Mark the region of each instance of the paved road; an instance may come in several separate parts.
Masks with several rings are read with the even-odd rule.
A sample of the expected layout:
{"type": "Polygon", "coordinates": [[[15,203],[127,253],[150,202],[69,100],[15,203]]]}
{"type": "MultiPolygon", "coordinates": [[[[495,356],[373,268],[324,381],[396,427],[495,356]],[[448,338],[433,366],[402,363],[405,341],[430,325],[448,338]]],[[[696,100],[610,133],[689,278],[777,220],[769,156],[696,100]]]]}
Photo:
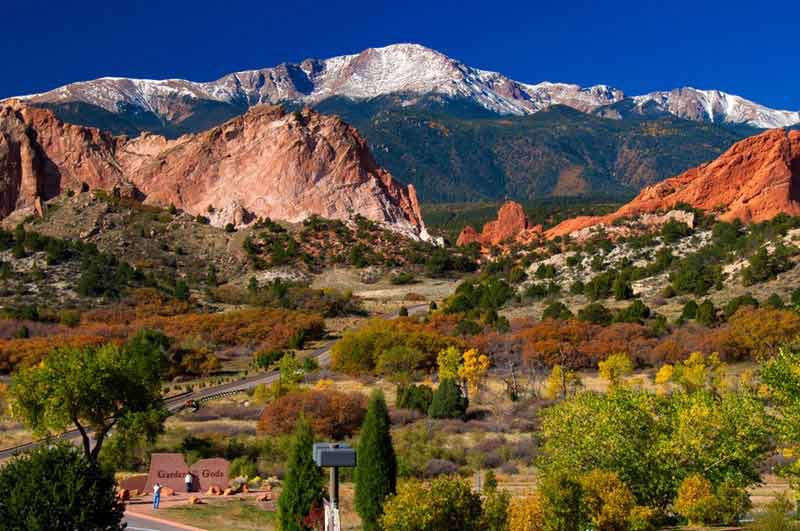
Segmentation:
{"type": "MultiPolygon", "coordinates": [[[[165,405],[172,414],[178,412],[189,398],[197,401],[222,394],[239,392],[249,390],[260,384],[268,384],[274,382],[280,374],[276,371],[266,373],[260,373],[232,382],[221,384],[217,386],[205,388],[189,393],[185,393],[165,400],[165,405]]],[[[329,340],[310,353],[310,357],[315,358],[321,367],[327,367],[331,361],[331,350],[337,340],[329,340]]],[[[35,448],[41,445],[42,441],[36,441],[0,451],[0,460],[6,459],[12,456],[35,448]]],[[[57,439],[69,441],[79,439],[81,434],[76,430],[71,430],[60,435],[57,439]]],[[[428,304],[419,304],[407,308],[410,315],[424,313],[428,308],[428,304]]],[[[398,317],[398,312],[381,315],[381,319],[394,319],[398,317]]]]}
{"type": "Polygon", "coordinates": [[[185,531],[186,527],[178,527],[144,518],[137,515],[134,515],[129,512],[125,514],[123,522],[127,524],[127,531],[185,531]]]}

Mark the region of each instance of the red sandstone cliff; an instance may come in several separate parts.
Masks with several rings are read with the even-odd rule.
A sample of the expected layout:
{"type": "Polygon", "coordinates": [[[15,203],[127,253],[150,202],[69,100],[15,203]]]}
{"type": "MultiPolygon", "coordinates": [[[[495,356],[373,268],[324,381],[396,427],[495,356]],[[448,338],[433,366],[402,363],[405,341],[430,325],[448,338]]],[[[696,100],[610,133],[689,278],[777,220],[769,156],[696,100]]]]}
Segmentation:
{"type": "Polygon", "coordinates": [[[715,213],[722,220],[738,219],[744,222],[757,222],[770,219],[780,212],[800,216],[800,131],[788,132],[782,129],[776,129],[742,140],[734,145],[717,159],[642,190],[636,198],[611,215],[592,217],[584,216],[567,220],[546,232],[548,238],[569,234],[585,228],[601,224],[609,224],[617,219],[634,216],[644,213],[668,210],[679,203],[686,203],[696,208],[715,213]]]}
{"type": "Polygon", "coordinates": [[[478,234],[473,227],[467,226],[460,233],[456,245],[468,245],[475,242],[487,247],[499,245],[504,242],[511,241],[527,242],[537,238],[541,235],[542,228],[539,224],[532,229],[522,207],[518,202],[508,201],[499,208],[497,220],[486,223],[483,228],[482,233],[478,234]]]}
{"type": "Polygon", "coordinates": [[[240,223],[259,216],[298,222],[313,214],[344,220],[358,214],[409,235],[427,237],[414,187],[401,185],[375,162],[363,138],[340,118],[309,111],[288,114],[280,107],[256,106],[245,114],[202,133],[187,135],[171,141],[157,135],[145,134],[136,138],[114,137],[93,128],[64,124],[49,111],[11,100],[0,104],[0,218],[17,209],[33,206],[36,198],[49,199],[64,190],[87,186],[91,189],[124,188],[147,202],[164,206],[172,204],[190,213],[207,215],[213,209],[212,221],[217,224],[240,223]]]}

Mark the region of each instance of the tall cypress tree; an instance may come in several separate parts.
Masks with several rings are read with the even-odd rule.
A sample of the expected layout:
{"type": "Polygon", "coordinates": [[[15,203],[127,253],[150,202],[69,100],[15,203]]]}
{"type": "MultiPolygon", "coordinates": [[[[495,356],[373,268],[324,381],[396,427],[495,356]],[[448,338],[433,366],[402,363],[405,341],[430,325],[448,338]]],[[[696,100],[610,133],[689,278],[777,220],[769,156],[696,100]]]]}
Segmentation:
{"type": "Polygon", "coordinates": [[[303,520],[309,513],[315,504],[322,504],[323,480],[322,470],[314,463],[312,454],[314,441],[311,424],[302,416],[298,421],[294,434],[294,438],[290,454],[289,463],[283,490],[278,501],[278,510],[279,530],[284,531],[306,531],[303,520]]]}
{"type": "Polygon", "coordinates": [[[355,507],[361,518],[364,531],[374,531],[380,529],[379,519],[383,513],[383,505],[386,498],[396,493],[397,462],[390,434],[390,423],[387,405],[383,393],[377,390],[371,395],[365,419],[362,428],[358,446],[357,465],[354,472],[355,480],[355,507]]]}

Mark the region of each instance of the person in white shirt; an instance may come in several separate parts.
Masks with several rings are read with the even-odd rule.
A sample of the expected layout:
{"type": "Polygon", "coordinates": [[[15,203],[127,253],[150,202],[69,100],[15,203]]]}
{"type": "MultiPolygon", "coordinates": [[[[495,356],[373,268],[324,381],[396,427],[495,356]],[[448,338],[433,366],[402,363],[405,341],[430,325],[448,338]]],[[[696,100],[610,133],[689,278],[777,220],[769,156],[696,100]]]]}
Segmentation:
{"type": "Polygon", "coordinates": [[[153,488],[153,507],[154,509],[158,509],[160,504],[160,497],[161,487],[160,483],[156,482],[153,488]]]}
{"type": "Polygon", "coordinates": [[[185,477],[186,491],[188,493],[192,492],[193,477],[191,473],[189,472],[188,471],[185,477]]]}

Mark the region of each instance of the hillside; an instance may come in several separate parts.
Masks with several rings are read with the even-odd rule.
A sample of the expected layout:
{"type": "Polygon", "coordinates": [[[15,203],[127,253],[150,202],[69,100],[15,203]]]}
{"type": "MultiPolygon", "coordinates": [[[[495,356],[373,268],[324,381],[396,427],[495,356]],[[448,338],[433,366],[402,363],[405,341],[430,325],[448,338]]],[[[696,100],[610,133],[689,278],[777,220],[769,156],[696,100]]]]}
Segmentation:
{"type": "Polygon", "coordinates": [[[379,163],[415,186],[424,202],[456,202],[513,198],[524,201],[550,196],[624,196],[717,156],[741,137],[741,133],[714,125],[693,122],[669,116],[645,119],[615,120],[588,115],[561,105],[530,116],[497,117],[463,101],[426,100],[404,107],[392,97],[361,103],[332,98],[316,106],[321,112],[337,114],[359,129],[369,142],[379,163]]]}

